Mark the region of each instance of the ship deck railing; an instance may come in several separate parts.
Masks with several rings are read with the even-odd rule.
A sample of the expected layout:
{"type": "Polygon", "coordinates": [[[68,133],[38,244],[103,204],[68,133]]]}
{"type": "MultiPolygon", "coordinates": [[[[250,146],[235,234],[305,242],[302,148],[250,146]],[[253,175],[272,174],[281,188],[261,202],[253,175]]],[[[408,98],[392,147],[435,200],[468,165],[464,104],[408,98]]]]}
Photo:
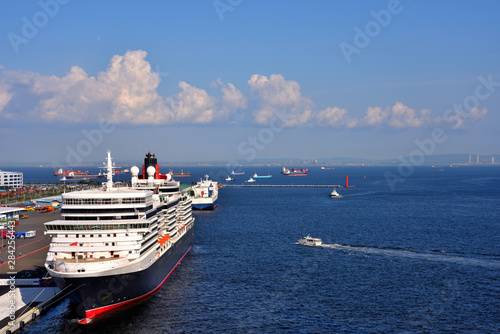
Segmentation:
{"type": "Polygon", "coordinates": [[[86,263],[103,262],[115,260],[122,260],[127,258],[125,257],[116,257],[96,258],[89,258],[79,259],[69,258],[71,259],[65,258],[57,258],[56,256],[55,261],[59,262],[70,263],[86,263]]]}

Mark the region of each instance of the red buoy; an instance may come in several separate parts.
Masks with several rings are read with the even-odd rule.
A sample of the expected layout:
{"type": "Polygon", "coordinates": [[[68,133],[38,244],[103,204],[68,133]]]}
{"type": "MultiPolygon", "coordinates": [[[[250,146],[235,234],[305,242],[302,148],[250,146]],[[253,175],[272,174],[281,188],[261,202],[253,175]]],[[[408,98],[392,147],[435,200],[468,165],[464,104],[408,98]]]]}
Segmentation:
{"type": "Polygon", "coordinates": [[[345,183],[346,183],[345,187],[348,188],[348,177],[346,174],[346,179],[345,183]]]}

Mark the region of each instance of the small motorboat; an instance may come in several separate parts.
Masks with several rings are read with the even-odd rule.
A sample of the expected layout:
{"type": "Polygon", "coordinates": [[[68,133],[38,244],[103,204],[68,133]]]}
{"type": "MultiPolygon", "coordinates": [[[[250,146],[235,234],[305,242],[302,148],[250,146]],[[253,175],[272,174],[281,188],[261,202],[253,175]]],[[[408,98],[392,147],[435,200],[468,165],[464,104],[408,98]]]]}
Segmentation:
{"type": "Polygon", "coordinates": [[[343,196],[341,195],[337,192],[335,188],[334,188],[332,192],[329,196],[332,198],[340,198],[343,196]]]}
{"type": "Polygon", "coordinates": [[[256,182],[256,179],[255,181],[252,177],[248,180],[244,182],[246,182],[253,183],[251,182],[256,182]]]}
{"type": "Polygon", "coordinates": [[[322,244],[322,243],[321,239],[317,238],[310,237],[310,235],[306,236],[306,237],[299,239],[298,243],[302,245],[311,246],[321,246],[322,244]]]}
{"type": "Polygon", "coordinates": [[[233,181],[236,179],[231,178],[228,174],[228,177],[224,180],[227,181],[233,181]]]}

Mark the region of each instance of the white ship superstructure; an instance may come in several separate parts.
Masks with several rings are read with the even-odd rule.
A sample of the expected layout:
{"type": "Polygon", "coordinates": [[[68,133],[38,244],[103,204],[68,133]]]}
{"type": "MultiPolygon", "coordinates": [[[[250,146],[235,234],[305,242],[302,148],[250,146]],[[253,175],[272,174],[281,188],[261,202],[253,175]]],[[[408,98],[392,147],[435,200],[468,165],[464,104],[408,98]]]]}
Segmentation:
{"type": "Polygon", "coordinates": [[[209,180],[209,176],[205,174],[206,180],[201,179],[196,185],[191,188],[192,204],[193,209],[202,210],[208,209],[208,210],[216,208],[216,202],[218,198],[218,182],[209,180]]]}

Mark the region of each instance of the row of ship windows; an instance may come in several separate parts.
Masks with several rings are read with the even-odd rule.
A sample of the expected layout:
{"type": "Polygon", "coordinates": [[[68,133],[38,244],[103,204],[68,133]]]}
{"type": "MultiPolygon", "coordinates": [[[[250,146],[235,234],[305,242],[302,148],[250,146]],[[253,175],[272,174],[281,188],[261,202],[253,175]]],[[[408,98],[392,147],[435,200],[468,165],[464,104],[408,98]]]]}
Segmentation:
{"type": "Polygon", "coordinates": [[[65,208],[61,209],[61,213],[66,214],[75,214],[96,213],[112,213],[141,212],[145,212],[151,210],[154,206],[150,205],[146,207],[133,208],[127,207],[129,208],[122,208],[100,209],[71,209],[65,208]]]}
{"type": "Polygon", "coordinates": [[[69,221],[90,221],[109,220],[131,220],[138,219],[139,215],[131,215],[125,216],[121,215],[123,216],[61,216],[62,220],[69,221]]]}
{"type": "Polygon", "coordinates": [[[78,231],[82,230],[85,231],[112,230],[135,229],[141,229],[148,228],[150,224],[148,223],[139,223],[135,224],[110,224],[88,225],[50,225],[46,225],[47,230],[51,231],[52,230],[74,231],[78,231]]]}
{"type": "MultiPolygon", "coordinates": [[[[63,200],[63,204],[70,205],[97,205],[120,204],[135,204],[146,203],[146,197],[140,197],[138,198],[101,198],[103,199],[97,198],[73,199],[69,198],[63,200]]],[[[148,202],[152,199],[148,198],[149,200],[148,202]]]]}

